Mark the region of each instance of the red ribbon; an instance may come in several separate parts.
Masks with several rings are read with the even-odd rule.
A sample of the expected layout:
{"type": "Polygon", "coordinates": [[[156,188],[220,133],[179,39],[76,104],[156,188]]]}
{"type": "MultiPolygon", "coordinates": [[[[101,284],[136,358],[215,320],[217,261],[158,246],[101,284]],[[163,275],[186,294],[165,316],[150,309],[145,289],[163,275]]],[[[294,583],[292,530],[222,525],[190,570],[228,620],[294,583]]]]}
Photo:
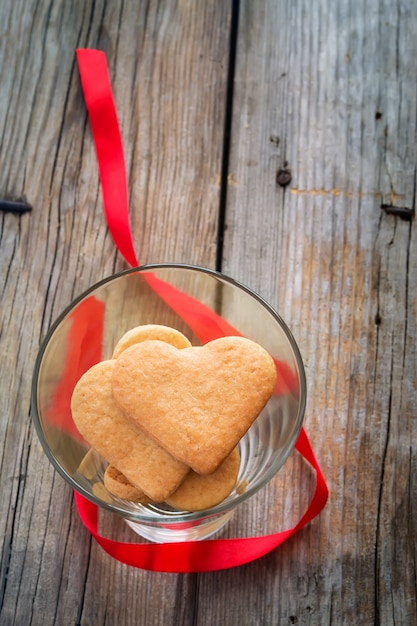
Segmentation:
{"type": "Polygon", "coordinates": [[[234,539],[220,539],[160,544],[135,544],[111,540],[100,535],[98,531],[98,510],[97,506],[79,494],[75,493],[76,502],[82,521],[102,548],[114,558],[126,564],[148,570],[176,573],[190,573],[214,571],[231,568],[248,563],[265,555],[297,532],[319,514],[326,503],[328,494],[327,486],[304,429],[302,429],[295,447],[310,464],[316,472],[316,485],[313,497],[307,510],[298,523],[291,529],[264,536],[234,539]]]}
{"type": "MultiPolygon", "coordinates": [[[[328,499],[328,488],[304,428],[302,428],[295,448],[312,467],[316,475],[315,491],[306,512],[294,527],[284,531],[264,536],[239,539],[217,539],[189,542],[154,544],[118,542],[104,537],[98,532],[98,507],[78,493],[74,495],[81,520],[102,548],[115,559],[132,566],[153,571],[185,573],[221,570],[244,564],[263,556],[293,535],[320,513],[328,499]]],[[[117,247],[128,263],[133,266],[138,265],[133,243],[129,219],[126,171],[123,146],[104,52],[90,49],[78,49],[76,52],[84,95],[94,140],[99,167],[105,213],[109,229],[117,247]]],[[[218,336],[238,333],[224,320],[202,304],[150,274],[147,279],[154,290],[161,297],[189,323],[201,338],[207,341],[218,336]]],[[[293,373],[282,368],[281,372],[286,389],[291,388],[293,381],[293,373]]]]}
{"type": "Polygon", "coordinates": [[[90,296],[83,301],[78,306],[70,315],[68,320],[70,325],[67,341],[67,350],[64,369],[53,396],[51,404],[45,407],[45,419],[49,425],[69,434],[75,439],[83,440],[72,419],[71,404],[71,397],[75,386],[80,377],[93,365],[102,360],[102,342],[104,311],[104,304],[93,296],[90,296]]]}
{"type": "Polygon", "coordinates": [[[80,71],[80,75],[98,160],[105,214],[116,246],[129,264],[133,266],[138,265],[133,243],[129,221],[127,180],[124,154],[115,105],[113,97],[107,65],[104,53],[94,50],[85,49],[76,51],[80,71]]]}

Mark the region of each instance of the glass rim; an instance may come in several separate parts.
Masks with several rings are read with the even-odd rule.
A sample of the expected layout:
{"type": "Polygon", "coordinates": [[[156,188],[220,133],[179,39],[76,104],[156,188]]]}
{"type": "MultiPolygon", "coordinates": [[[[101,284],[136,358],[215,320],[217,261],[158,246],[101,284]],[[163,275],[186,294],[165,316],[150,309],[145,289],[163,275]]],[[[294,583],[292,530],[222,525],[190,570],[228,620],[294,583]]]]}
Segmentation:
{"type": "Polygon", "coordinates": [[[41,343],[36,358],[33,372],[31,390],[31,416],[38,438],[47,457],[54,468],[75,491],[98,506],[133,522],[149,524],[159,524],[164,523],[172,525],[201,520],[228,512],[247,500],[270,482],[293,451],[304,421],[307,393],[306,375],[300,350],[291,331],[282,317],[265,299],[243,283],[217,270],[191,264],[173,263],[158,263],[142,265],[117,272],[98,281],[80,294],[66,307],[51,325],[41,343]],[[291,347],[298,371],[300,390],[297,415],[287,448],[279,459],[279,463],[270,467],[260,481],[249,487],[246,491],[211,508],[196,512],[171,512],[156,514],[149,514],[124,508],[116,504],[104,501],[89,492],[69,474],[59,462],[49,447],[38,408],[38,381],[43,358],[52,337],[58,327],[77,305],[93,292],[112,281],[128,275],[145,273],[166,269],[181,269],[203,273],[227,283],[245,292],[260,303],[275,320],[283,331],[291,347]]]}

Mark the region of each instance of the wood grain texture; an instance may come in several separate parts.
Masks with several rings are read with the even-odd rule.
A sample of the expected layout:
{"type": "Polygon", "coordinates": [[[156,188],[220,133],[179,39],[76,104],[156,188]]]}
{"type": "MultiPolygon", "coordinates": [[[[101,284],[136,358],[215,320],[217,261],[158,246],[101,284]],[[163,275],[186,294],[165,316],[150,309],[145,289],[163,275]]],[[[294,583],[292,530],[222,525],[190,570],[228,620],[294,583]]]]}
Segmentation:
{"type": "MultiPolygon", "coordinates": [[[[186,0],[176,2],[3,0],[0,4],[0,199],[26,199],[34,209],[20,216],[0,212],[0,481],[0,623],[5,625],[178,624],[190,625],[349,624],[416,624],[416,517],[417,513],[416,454],[416,286],[417,262],[415,212],[417,20],[412,0],[376,1],[234,0],[239,16],[231,129],[225,125],[232,4],[186,0]],[[31,424],[29,404],[32,370],[38,347],[51,323],[75,295],[103,277],[125,267],[105,227],[97,165],[74,56],[76,46],[102,48],[107,54],[126,154],[133,235],[141,262],[178,261],[212,266],[221,258],[224,272],[254,288],[281,312],[296,337],[305,361],[309,390],[306,427],[331,489],[329,505],[309,527],[260,561],[229,571],[200,575],[167,575],[131,569],[111,559],[92,541],[75,512],[70,489],[48,463],[31,424]],[[224,143],[231,135],[228,187],[220,189],[224,143]],[[226,200],[224,247],[216,251],[218,219],[226,200]],[[399,208],[405,220],[391,213],[399,208]]],[[[224,531],[224,536],[259,534],[291,527],[303,512],[314,488],[313,476],[295,453],[271,485],[241,507],[224,531]]],[[[99,527],[106,536],[131,541],[133,536],[121,519],[102,514],[99,527]]]]}
{"type": "MultiPolygon", "coordinates": [[[[1,560],[0,575],[0,623],[5,624],[89,624],[192,623],[196,592],[196,577],[167,576],[132,570],[108,558],[90,539],[73,508],[71,490],[49,465],[31,425],[29,403],[32,371],[39,344],[53,320],[79,293],[99,279],[125,267],[107,231],[103,214],[96,159],[74,55],[76,47],[95,47],[106,51],[126,154],[133,230],[136,248],[142,262],[181,261],[214,266],[216,250],[218,197],[218,177],[221,167],[229,37],[230,6],[182,1],[178,3],[81,1],[52,3],[47,0],[6,0],[0,6],[0,198],[28,200],[34,209],[21,217],[8,213],[0,213],[0,360],[2,411],[0,421],[1,494],[0,511],[1,560]]],[[[121,521],[108,516],[102,520],[103,532],[132,540],[132,535],[121,521]]]]}
{"type": "MultiPolygon", "coordinates": [[[[388,214],[380,207],[388,205],[415,210],[416,103],[415,72],[417,20],[412,2],[263,2],[261,3],[242,2],[235,81],[234,110],[223,270],[247,283],[275,305],[291,327],[305,360],[309,390],[306,426],[330,486],[330,502],[324,513],[294,540],[263,561],[248,567],[257,585],[235,585],[233,599],[238,623],[361,624],[416,624],[416,491],[415,487],[416,445],[416,235],[415,222],[388,214]],[[292,179],[286,188],[276,183],[278,171],[290,170],[292,179]],[[251,599],[257,612],[249,618],[245,610],[251,599]],[[269,589],[263,597],[258,589],[269,589]]],[[[299,508],[300,491],[307,497],[309,487],[304,468],[295,466],[285,479],[283,490],[299,508]]],[[[285,517],[279,483],[266,501],[276,516],[285,517]]]]}

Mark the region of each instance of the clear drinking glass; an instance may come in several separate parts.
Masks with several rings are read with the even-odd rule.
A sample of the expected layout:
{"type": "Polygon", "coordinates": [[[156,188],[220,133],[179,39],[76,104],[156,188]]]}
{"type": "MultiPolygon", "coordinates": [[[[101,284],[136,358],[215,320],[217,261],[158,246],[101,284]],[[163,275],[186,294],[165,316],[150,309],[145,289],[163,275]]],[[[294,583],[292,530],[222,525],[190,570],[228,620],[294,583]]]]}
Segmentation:
{"type": "Polygon", "coordinates": [[[102,508],[122,516],[137,533],[149,540],[159,542],[186,541],[206,538],[220,529],[230,518],[236,508],[269,482],[282,466],[293,449],[303,422],[306,399],[305,373],[300,352],[286,324],[270,306],[251,290],[218,272],[193,266],[168,264],[144,266],[110,276],[92,287],[75,300],[60,316],[49,331],[42,345],[35,364],[32,388],[32,415],[39,439],[51,463],[72,488],[102,508]],[[196,346],[223,334],[240,334],[253,340],[265,348],[275,360],[278,376],[276,389],[272,397],[239,444],[241,460],[237,484],[231,494],[220,504],[208,510],[197,512],[178,511],[164,504],[142,505],[113,496],[104,488],[103,477],[107,463],[80,435],[72,419],[70,407],[71,394],[78,379],[94,363],[111,357],[115,344],[126,331],[136,326],[150,323],[167,325],[178,329],[196,346]]]}

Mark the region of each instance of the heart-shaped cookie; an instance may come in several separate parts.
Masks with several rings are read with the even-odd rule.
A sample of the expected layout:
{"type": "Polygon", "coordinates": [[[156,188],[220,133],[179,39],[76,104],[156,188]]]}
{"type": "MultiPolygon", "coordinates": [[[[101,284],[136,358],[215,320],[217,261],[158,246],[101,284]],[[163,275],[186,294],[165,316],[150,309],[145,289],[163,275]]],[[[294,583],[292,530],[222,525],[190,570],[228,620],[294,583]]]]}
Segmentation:
{"type": "Polygon", "coordinates": [[[200,511],[208,509],[215,506],[224,500],[232,491],[236,484],[240,463],[240,456],[237,446],[231,453],[219,466],[214,472],[209,475],[201,475],[191,470],[173,494],[167,498],[166,502],[171,506],[178,509],[187,511],[200,511]]]}
{"type": "Polygon", "coordinates": [[[113,396],[128,417],[175,457],[198,473],[211,474],[231,452],[259,414],[271,396],[276,382],[276,369],[272,358],[262,347],[250,340],[242,337],[224,337],[208,343],[204,346],[179,349],[160,341],[146,341],[127,348],[115,361],[113,377],[113,396]]]}
{"type": "MultiPolygon", "coordinates": [[[[240,463],[240,455],[237,446],[211,475],[202,475],[190,470],[178,488],[165,501],[174,508],[187,511],[201,511],[212,507],[223,501],[231,492],[236,484],[240,463]]],[[[109,464],[104,475],[104,484],[109,492],[121,498],[145,504],[150,503],[150,499],[129,482],[127,478],[113,466],[109,464]]]]}
{"type": "Polygon", "coordinates": [[[126,332],[117,343],[113,352],[112,358],[116,358],[126,349],[132,345],[147,340],[159,340],[167,343],[180,349],[188,347],[192,347],[190,341],[179,331],[173,328],[162,325],[150,324],[135,327],[126,332]]]}
{"type": "Polygon", "coordinates": [[[113,371],[117,360],[101,361],[89,369],[79,380],[72,394],[71,407],[73,419],[82,436],[110,463],[126,476],[131,483],[140,489],[153,500],[157,502],[165,500],[176,488],[190,469],[173,456],[128,420],[113,397],[112,388],[113,371]]]}
{"type": "MultiPolygon", "coordinates": [[[[146,504],[153,502],[144,493],[144,492],[136,487],[116,468],[110,464],[106,469],[103,479],[104,485],[109,492],[117,497],[139,503],[146,504]]],[[[192,472],[188,472],[189,475],[192,472]]]]}

